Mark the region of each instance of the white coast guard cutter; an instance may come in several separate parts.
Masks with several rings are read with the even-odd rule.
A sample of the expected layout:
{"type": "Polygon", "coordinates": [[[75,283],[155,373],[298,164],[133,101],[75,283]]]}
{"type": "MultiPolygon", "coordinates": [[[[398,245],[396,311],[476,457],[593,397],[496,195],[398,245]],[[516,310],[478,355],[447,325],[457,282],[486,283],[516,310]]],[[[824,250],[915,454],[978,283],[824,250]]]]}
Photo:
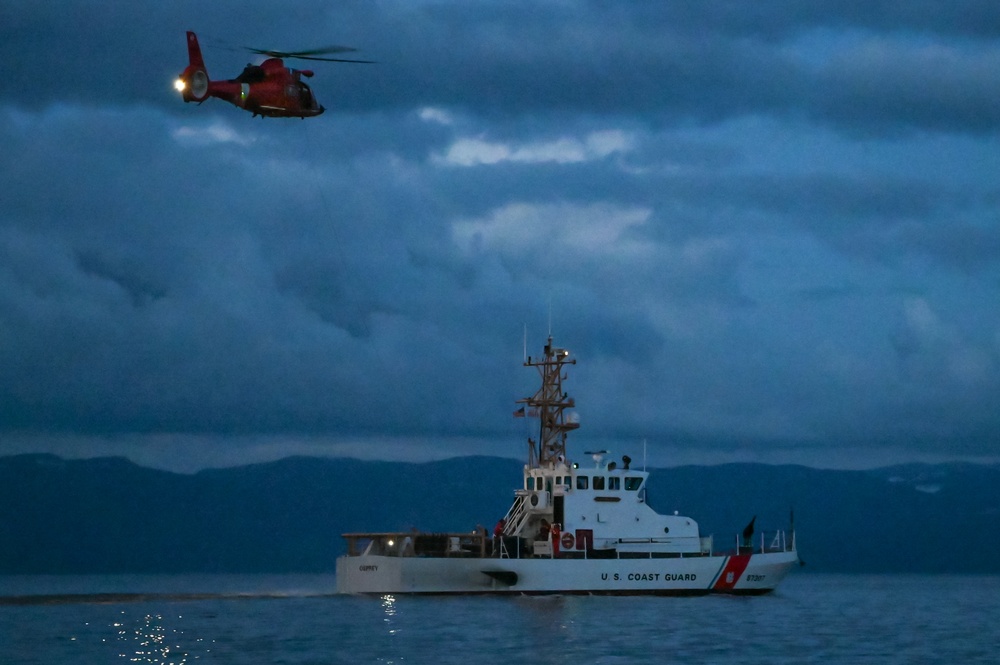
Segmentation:
{"type": "Polygon", "coordinates": [[[752,534],[753,523],[732,539],[717,543],[712,536],[701,536],[697,523],[687,516],[657,514],[644,500],[648,473],[631,467],[631,459],[623,456],[621,465],[605,459],[606,451],[591,453],[587,465],[571,462],[566,451],[566,434],[579,427],[572,400],[562,389],[564,366],[575,363],[566,350],[554,347],[550,336],[542,359],[527,359],[525,366],[537,367],[543,384],[535,395],[518,401],[540,417],[539,441],[528,439],[529,451],[521,488],[516,490],[512,506],[492,536],[483,530],[463,533],[344,533],[349,552],[337,559],[336,578],[338,594],[609,594],[694,595],[711,593],[760,594],[772,591],[798,561],[794,530],[752,534]]]}

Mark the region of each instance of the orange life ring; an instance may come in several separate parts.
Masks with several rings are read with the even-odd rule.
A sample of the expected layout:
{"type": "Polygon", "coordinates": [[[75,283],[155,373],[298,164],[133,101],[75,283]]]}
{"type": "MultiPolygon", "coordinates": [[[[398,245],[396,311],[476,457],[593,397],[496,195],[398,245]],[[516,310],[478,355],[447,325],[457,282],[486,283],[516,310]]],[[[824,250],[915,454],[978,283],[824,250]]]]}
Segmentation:
{"type": "Polygon", "coordinates": [[[571,533],[567,532],[562,535],[561,540],[561,544],[564,549],[569,549],[574,547],[575,543],[574,537],[571,533]]]}

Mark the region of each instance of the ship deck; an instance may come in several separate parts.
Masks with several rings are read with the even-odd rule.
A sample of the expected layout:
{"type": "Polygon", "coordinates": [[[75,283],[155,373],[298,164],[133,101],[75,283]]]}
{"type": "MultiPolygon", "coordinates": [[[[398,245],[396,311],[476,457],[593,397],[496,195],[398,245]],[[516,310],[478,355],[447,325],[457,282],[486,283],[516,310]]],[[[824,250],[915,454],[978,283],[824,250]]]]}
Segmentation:
{"type": "Polygon", "coordinates": [[[730,547],[715,549],[713,537],[704,538],[700,550],[684,552],[657,551],[657,539],[622,539],[605,542],[606,547],[566,551],[551,542],[510,536],[491,537],[482,532],[363,532],[342,534],[347,543],[346,557],[375,556],[449,558],[510,558],[614,559],[683,558],[772,553],[794,551],[794,532],[778,531],[758,533],[752,540],[742,540],[736,535],[730,547]]]}

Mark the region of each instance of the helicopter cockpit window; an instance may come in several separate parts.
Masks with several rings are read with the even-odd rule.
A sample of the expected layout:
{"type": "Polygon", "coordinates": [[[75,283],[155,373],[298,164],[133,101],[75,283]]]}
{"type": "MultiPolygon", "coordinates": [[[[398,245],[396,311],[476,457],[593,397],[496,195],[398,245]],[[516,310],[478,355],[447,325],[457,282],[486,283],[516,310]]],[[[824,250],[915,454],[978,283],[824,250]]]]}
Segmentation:
{"type": "Polygon", "coordinates": [[[313,104],[313,97],[310,88],[305,83],[299,82],[299,95],[301,104],[305,107],[311,107],[313,104]]]}

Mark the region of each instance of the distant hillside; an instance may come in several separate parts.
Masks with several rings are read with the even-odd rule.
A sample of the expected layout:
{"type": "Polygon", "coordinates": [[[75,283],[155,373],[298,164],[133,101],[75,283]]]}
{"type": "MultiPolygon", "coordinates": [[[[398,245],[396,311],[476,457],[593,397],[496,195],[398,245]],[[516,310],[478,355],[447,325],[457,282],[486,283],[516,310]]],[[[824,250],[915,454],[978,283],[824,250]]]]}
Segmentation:
{"type": "MultiPolygon", "coordinates": [[[[507,511],[522,465],[515,460],[473,457],[418,464],[304,458],[184,475],[142,468],[120,458],[67,461],[47,454],[0,458],[0,573],[221,572],[316,572],[332,570],[335,557],[344,550],[340,533],[351,531],[423,529],[443,531],[489,526],[507,511]]],[[[760,530],[787,527],[792,507],[801,555],[810,570],[830,572],[1000,572],[1000,468],[968,465],[912,466],[857,472],[816,470],[803,467],[735,464],[709,467],[682,467],[652,471],[649,503],[662,513],[677,510],[698,520],[704,533],[716,533],[717,542],[731,537],[755,515],[760,530]]]]}

